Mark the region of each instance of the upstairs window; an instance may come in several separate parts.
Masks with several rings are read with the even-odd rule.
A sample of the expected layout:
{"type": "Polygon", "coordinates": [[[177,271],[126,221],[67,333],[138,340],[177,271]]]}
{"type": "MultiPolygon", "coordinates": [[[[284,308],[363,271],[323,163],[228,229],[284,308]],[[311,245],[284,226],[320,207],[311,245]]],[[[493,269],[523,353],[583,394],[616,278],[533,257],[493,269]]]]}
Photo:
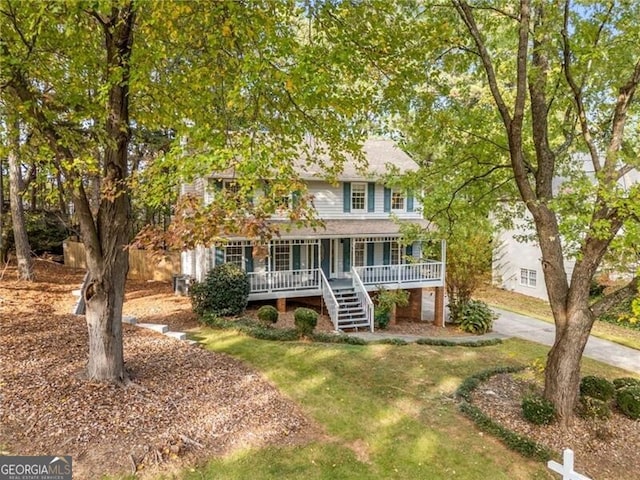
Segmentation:
{"type": "Polygon", "coordinates": [[[526,286],[533,287],[537,287],[537,271],[532,269],[520,268],[520,284],[526,286]]]}
{"type": "Polygon", "coordinates": [[[405,211],[405,206],[406,200],[404,192],[393,189],[391,195],[391,211],[405,211]]]}
{"type": "Polygon", "coordinates": [[[351,188],[351,211],[355,211],[364,212],[367,206],[367,183],[352,183],[351,188]]]}

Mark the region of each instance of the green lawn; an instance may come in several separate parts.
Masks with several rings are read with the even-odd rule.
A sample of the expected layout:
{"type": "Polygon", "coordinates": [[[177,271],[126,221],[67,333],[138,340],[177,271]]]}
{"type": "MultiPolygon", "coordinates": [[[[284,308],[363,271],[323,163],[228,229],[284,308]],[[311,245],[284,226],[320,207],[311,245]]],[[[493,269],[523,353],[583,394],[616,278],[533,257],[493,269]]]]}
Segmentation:
{"type": "MultiPolygon", "coordinates": [[[[525,459],[509,450],[496,440],[478,431],[473,424],[458,412],[453,393],[463,379],[476,372],[499,365],[527,364],[546,355],[546,348],[524,341],[510,340],[500,345],[482,348],[379,345],[359,346],[259,341],[231,331],[202,329],[202,338],[207,348],[245,360],[303,408],[306,413],[319,424],[324,436],[304,446],[271,448],[243,451],[184,473],[185,479],[338,479],[378,479],[383,478],[412,479],[553,479],[543,464],[525,459]]],[[[620,376],[621,371],[585,359],[584,372],[620,376]]]]}
{"type": "MultiPolygon", "coordinates": [[[[530,316],[553,324],[553,319],[550,307],[546,301],[497,288],[485,284],[474,293],[474,298],[484,301],[490,305],[524,315],[530,316]]],[[[593,326],[592,331],[592,335],[632,348],[640,350],[640,331],[627,328],[610,323],[600,321],[596,321],[593,326]]]]}

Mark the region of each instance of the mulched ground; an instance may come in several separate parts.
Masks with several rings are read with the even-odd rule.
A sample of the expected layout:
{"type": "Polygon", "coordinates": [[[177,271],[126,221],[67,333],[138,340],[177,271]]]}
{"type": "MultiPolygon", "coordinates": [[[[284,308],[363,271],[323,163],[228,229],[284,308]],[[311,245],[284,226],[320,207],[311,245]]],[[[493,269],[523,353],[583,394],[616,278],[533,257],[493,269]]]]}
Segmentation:
{"type": "Polygon", "coordinates": [[[475,390],[471,400],[495,421],[560,453],[567,447],[575,451],[575,470],[594,480],[624,480],[640,479],[640,461],[638,457],[638,445],[640,445],[640,421],[635,421],[615,411],[609,421],[588,421],[577,417],[572,426],[565,430],[557,424],[545,426],[536,426],[524,420],[521,414],[521,402],[524,395],[540,389],[540,385],[512,374],[502,374],[494,376],[475,390]]]}
{"type": "MultiPolygon", "coordinates": [[[[132,380],[126,387],[83,381],[79,375],[86,361],[87,342],[84,318],[69,314],[74,301],[70,291],[79,287],[83,274],[46,261],[37,261],[36,266],[37,282],[18,282],[13,267],[5,268],[0,285],[0,307],[2,311],[0,326],[0,410],[0,449],[6,452],[25,455],[36,454],[73,455],[75,478],[96,479],[105,473],[166,472],[247,446],[299,443],[315,437],[319,431],[294,403],[283,397],[274,386],[241,362],[226,355],[211,352],[138,328],[124,325],[125,362],[132,380]]],[[[186,301],[165,293],[162,301],[156,296],[165,286],[132,281],[127,298],[129,313],[147,313],[139,319],[146,321],[164,320],[177,326],[193,325],[194,318],[188,310],[186,301]],[[147,297],[144,290],[156,293],[147,297]]]]}

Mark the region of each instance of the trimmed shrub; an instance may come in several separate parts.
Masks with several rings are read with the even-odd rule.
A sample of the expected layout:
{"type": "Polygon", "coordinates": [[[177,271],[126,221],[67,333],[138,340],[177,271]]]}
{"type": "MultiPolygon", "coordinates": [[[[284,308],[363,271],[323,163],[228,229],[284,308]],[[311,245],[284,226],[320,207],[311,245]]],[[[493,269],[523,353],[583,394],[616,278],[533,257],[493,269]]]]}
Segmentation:
{"type": "Polygon", "coordinates": [[[498,316],[489,308],[487,304],[481,301],[471,300],[467,304],[462,310],[461,315],[460,327],[463,331],[476,334],[483,334],[492,330],[493,322],[498,316]]]}
{"type": "Polygon", "coordinates": [[[278,310],[274,307],[270,305],[263,305],[258,309],[257,314],[258,319],[264,324],[268,325],[277,323],[279,315],[278,310]]]}
{"type": "Polygon", "coordinates": [[[587,419],[592,419],[605,420],[611,418],[611,409],[608,403],[593,397],[585,396],[581,396],[577,411],[580,416],[587,419]]]}
{"type": "Polygon", "coordinates": [[[618,390],[616,393],[616,402],[621,412],[630,418],[635,420],[640,419],[640,386],[628,386],[618,390]]]}
{"type": "Polygon", "coordinates": [[[632,377],[622,377],[613,380],[613,384],[616,390],[627,387],[633,386],[640,387],[640,379],[632,377]]]}
{"type": "Polygon", "coordinates": [[[204,281],[195,283],[190,289],[189,293],[191,298],[193,311],[201,316],[208,313],[220,316],[230,316],[242,314],[247,306],[250,289],[250,284],[248,275],[236,265],[230,264],[224,264],[217,266],[207,273],[204,281]]]}
{"type": "Polygon", "coordinates": [[[298,308],[294,311],[294,322],[299,334],[302,336],[310,337],[317,324],[318,316],[317,312],[311,309],[302,307],[298,308]]]}
{"type": "Polygon", "coordinates": [[[606,402],[612,399],[615,393],[615,388],[613,384],[605,378],[596,376],[586,376],[581,379],[580,386],[580,395],[593,398],[606,402]]]}
{"type": "Polygon", "coordinates": [[[386,329],[390,322],[391,315],[390,311],[382,310],[379,308],[375,308],[374,315],[374,319],[376,328],[381,329],[386,329]]]}
{"type": "Polygon", "coordinates": [[[538,395],[528,395],[523,398],[521,405],[523,417],[531,423],[538,425],[548,425],[555,419],[555,410],[553,404],[548,400],[538,395]]]}

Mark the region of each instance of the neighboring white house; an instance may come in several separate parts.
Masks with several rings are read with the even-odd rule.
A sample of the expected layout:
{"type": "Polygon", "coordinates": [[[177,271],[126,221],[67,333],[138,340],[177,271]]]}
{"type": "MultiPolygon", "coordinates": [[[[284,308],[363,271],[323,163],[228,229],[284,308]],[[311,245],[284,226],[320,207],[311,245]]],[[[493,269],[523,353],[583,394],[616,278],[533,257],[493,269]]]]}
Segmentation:
{"type": "MultiPolygon", "coordinates": [[[[367,140],[363,147],[368,166],[365,172],[359,171],[353,163],[346,163],[336,185],[329,184],[314,166],[305,165],[301,175],[306,182],[319,218],[323,219],[324,229],[293,228],[270,242],[267,258],[253,258],[251,240],[240,237],[230,237],[224,246],[207,248],[203,247],[182,253],[182,273],[200,281],[214,265],[231,262],[243,268],[249,275],[251,288],[249,300],[277,299],[279,308],[285,308],[286,298],[321,297],[336,328],[373,328],[373,308],[369,293],[382,285],[389,289],[408,289],[412,291],[411,301],[415,315],[422,316],[422,288],[436,287],[436,324],[443,324],[444,281],[445,275],[445,243],[441,242],[439,259],[424,258],[419,241],[407,246],[401,244],[400,223],[409,222],[426,226],[418,200],[408,192],[386,187],[381,180],[390,163],[404,173],[417,169],[415,162],[389,140],[367,140]]],[[[233,175],[221,174],[183,186],[182,192],[200,195],[212,202],[217,188],[233,188],[233,175]],[[206,189],[206,183],[213,184],[216,188],[206,189]]],[[[274,222],[284,220],[274,216],[274,222]]]]}
{"type": "MultiPolygon", "coordinates": [[[[530,239],[533,232],[530,213],[527,211],[522,219],[515,221],[514,229],[499,231],[493,257],[493,267],[492,272],[493,284],[501,288],[541,299],[548,300],[541,260],[542,254],[537,242],[530,239]]],[[[633,170],[621,178],[620,183],[625,189],[640,181],[640,175],[637,170],[633,170]]],[[[595,178],[592,163],[588,158],[584,158],[583,169],[588,177],[595,178]]],[[[565,267],[568,279],[570,279],[575,265],[575,260],[571,258],[565,258],[565,267]]],[[[561,178],[554,182],[555,189],[559,188],[562,183],[561,178]]]]}

